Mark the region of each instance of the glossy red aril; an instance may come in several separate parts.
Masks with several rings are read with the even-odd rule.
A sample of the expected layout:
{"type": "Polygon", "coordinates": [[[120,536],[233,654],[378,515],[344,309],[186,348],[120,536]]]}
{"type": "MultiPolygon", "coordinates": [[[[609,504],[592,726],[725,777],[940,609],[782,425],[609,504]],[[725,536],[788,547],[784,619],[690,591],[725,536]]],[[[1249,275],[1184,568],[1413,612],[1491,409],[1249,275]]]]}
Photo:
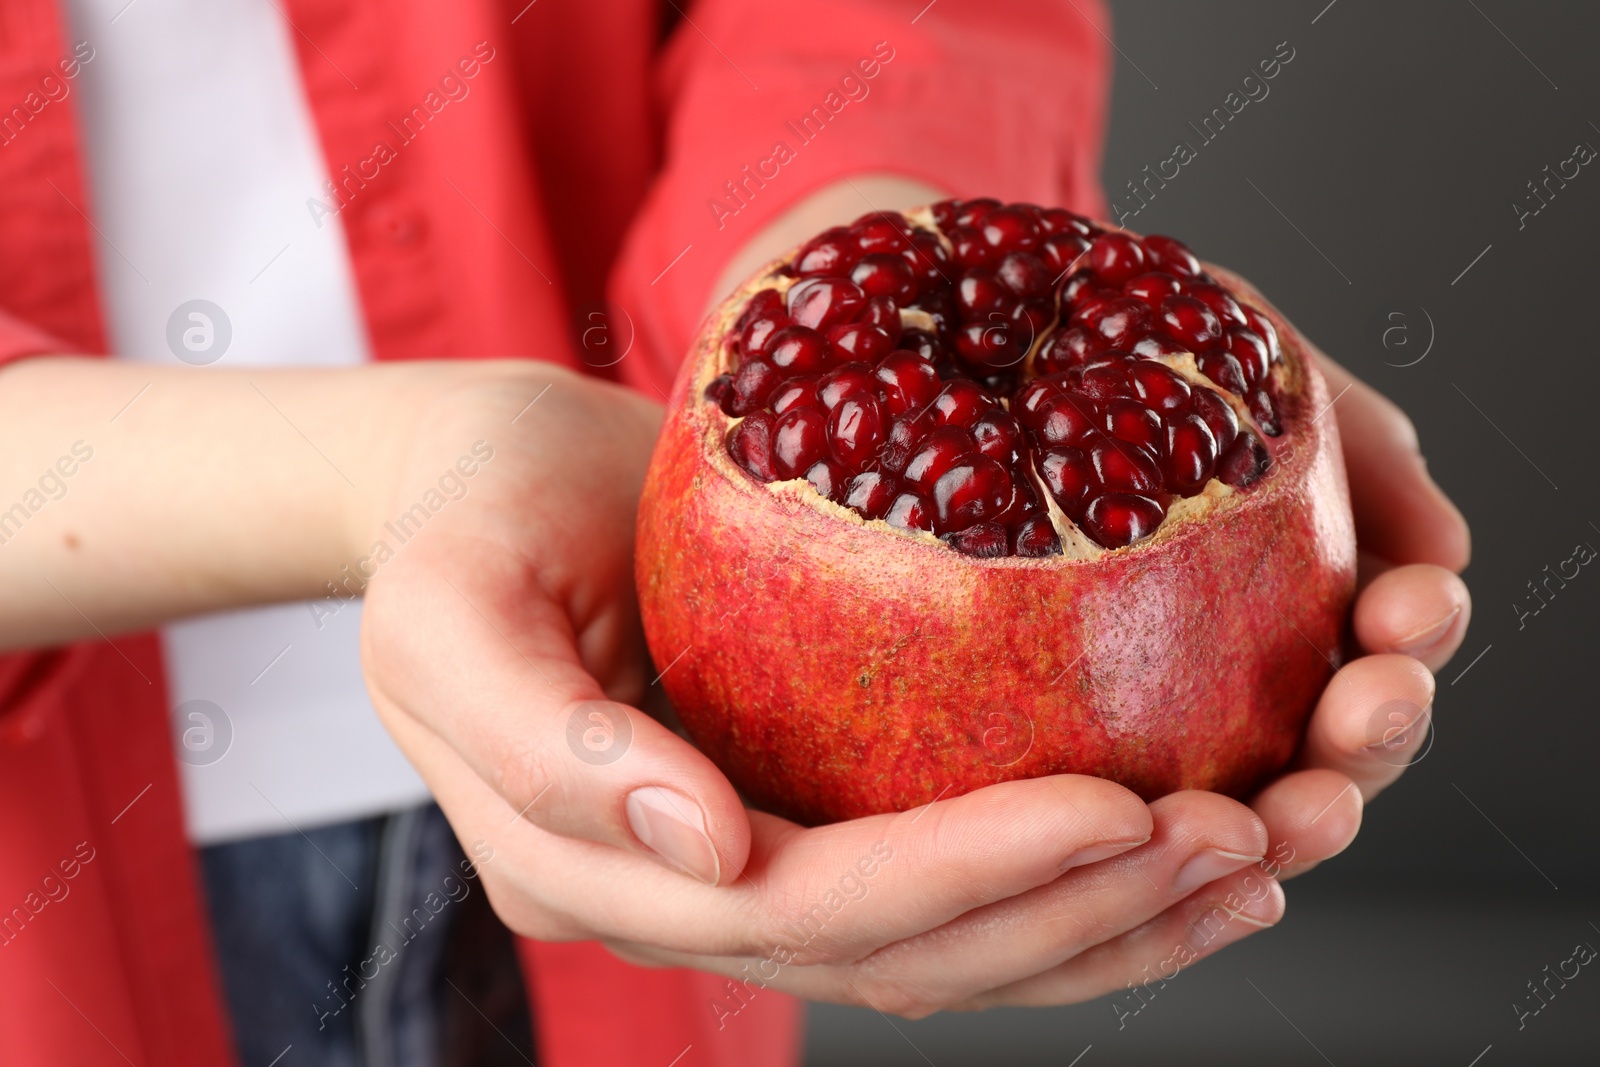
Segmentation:
{"type": "Polygon", "coordinates": [[[876,396],[868,394],[847,396],[828,416],[826,425],[828,446],[833,456],[851,472],[861,471],[876,457],[885,439],[885,421],[880,403],[876,396]]]}
{"type": "Polygon", "coordinates": [[[866,294],[856,285],[848,280],[824,277],[806,279],[793,286],[787,294],[787,311],[792,322],[816,330],[824,330],[831,326],[848,321],[861,309],[866,300],[866,294]]]}
{"type": "Polygon", "coordinates": [[[1172,501],[1202,493],[1213,479],[1245,489],[1271,468],[1272,454],[1258,435],[1277,436],[1284,426],[1272,368],[1283,356],[1271,318],[1215,280],[1186,246],[1172,238],[1108,231],[1066,211],[982,199],[938,204],[930,211],[947,238],[896,214],[874,212],[814,237],[796,254],[792,282],[755,291],[734,322],[730,352],[738,361],[704,388],[709,403],[746,422],[729,433],[726,447],[739,465],[759,480],[805,478],[822,497],[902,529],[933,531],[963,555],[1036,557],[1062,552],[1062,535],[1037,496],[1040,485],[1080,534],[1108,549],[1140,542],[1159,527],[1172,501]]]}
{"type": "Polygon", "coordinates": [[[787,376],[820,372],[831,359],[831,348],[828,340],[816,331],[804,326],[795,325],[782,328],[774,336],[769,346],[766,360],[787,376]]]}
{"type": "Polygon", "coordinates": [[[779,480],[799,477],[827,453],[826,417],[820,409],[810,406],[791,409],[779,418],[773,432],[772,455],[779,480]]]}

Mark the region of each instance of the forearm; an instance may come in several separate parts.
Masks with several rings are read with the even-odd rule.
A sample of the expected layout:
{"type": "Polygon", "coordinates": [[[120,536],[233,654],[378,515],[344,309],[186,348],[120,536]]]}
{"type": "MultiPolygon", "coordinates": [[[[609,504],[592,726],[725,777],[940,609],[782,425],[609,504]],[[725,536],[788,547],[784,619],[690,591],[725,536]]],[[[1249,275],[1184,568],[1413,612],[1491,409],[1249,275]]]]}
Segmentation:
{"type": "Polygon", "coordinates": [[[330,370],[190,370],[66,357],[24,360],[0,371],[0,589],[0,648],[35,646],[136,628],[188,614],[320,595],[366,542],[379,508],[391,492],[408,434],[432,397],[473,370],[472,365],[414,364],[330,370]]]}

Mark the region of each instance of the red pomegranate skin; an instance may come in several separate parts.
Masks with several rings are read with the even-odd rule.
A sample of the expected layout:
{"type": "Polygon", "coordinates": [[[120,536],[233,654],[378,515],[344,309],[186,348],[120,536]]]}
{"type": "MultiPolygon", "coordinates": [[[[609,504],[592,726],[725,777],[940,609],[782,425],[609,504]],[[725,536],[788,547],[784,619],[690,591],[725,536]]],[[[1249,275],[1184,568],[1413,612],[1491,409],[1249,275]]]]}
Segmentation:
{"type": "Polygon", "coordinates": [[[1208,263],[1205,269],[1270,316],[1280,335],[1291,380],[1280,399],[1285,434],[1264,440],[1274,462],[1264,478],[1195,519],[1170,518],[1152,539],[1093,558],[972,558],[931,537],[889,532],[788,483],[759,484],[731,462],[722,444],[731,420],[701,394],[728,361],[722,341],[749,295],[768,282],[781,261],[767,267],[711,314],[679,376],[640,502],[636,578],[645,632],[666,691],[690,735],[755,806],[811,825],[906,809],[1006,780],[1062,773],[1090,774],[1119,782],[1146,799],[1189,788],[1244,796],[1287,763],[1300,742],[1306,718],[1334,669],[1354,586],[1355,540],[1340,446],[1325,384],[1295,329],[1243,280],[1208,263]]]}

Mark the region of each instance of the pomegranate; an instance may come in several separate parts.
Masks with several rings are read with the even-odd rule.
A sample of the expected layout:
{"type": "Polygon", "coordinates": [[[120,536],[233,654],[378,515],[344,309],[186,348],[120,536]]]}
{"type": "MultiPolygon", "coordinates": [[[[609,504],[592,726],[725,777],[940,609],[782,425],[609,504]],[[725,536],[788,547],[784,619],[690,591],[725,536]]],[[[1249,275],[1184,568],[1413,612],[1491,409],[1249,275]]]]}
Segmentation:
{"type": "Polygon", "coordinates": [[[1250,286],[1170,238],[1129,234],[1057,209],[979,199],[869,216],[820,236],[759,272],[710,315],[681,371],[640,504],[636,580],[649,647],[687,731],[754,804],[810,824],[904,809],[1006,779],[1066,772],[1106,776],[1149,798],[1189,787],[1242,795],[1288,761],[1335,662],[1354,583],[1355,543],[1339,443],[1325,384],[1293,328],[1250,286]]]}

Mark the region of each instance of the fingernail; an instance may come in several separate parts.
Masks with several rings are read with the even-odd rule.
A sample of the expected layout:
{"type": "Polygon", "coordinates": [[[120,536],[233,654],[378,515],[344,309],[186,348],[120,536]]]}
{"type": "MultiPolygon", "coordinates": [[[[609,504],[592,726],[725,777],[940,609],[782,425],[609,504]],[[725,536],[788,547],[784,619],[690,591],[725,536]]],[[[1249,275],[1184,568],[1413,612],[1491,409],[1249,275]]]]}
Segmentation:
{"type": "Polygon", "coordinates": [[[1404,655],[1419,656],[1428,651],[1442,639],[1462,610],[1458,604],[1442,618],[1425,626],[1396,642],[1392,647],[1391,651],[1404,655]]]}
{"type": "Polygon", "coordinates": [[[1148,835],[1142,838],[1103,843],[1087,847],[1072,853],[1061,862],[1059,869],[1064,871],[1073,868],[1090,864],[1116,856],[1147,843],[1150,839],[1148,835]]]}
{"type": "Polygon", "coordinates": [[[1173,893],[1186,894],[1203,885],[1255,863],[1261,862],[1263,856],[1251,856],[1233,853],[1218,849],[1209,849],[1193,855],[1179,870],[1173,882],[1173,893]]]}
{"type": "Polygon", "coordinates": [[[1426,729],[1431,719],[1431,704],[1421,709],[1406,725],[1385,732],[1380,740],[1363,746],[1362,751],[1370,755],[1381,755],[1403,749],[1419,736],[1422,731],[1426,729]]]}
{"type": "Polygon", "coordinates": [[[1207,915],[1219,908],[1232,918],[1259,929],[1269,929],[1281,920],[1282,910],[1280,903],[1282,892],[1273,879],[1262,877],[1257,882],[1259,889],[1253,893],[1247,886],[1232,894],[1230,899],[1215,903],[1207,908],[1207,915]]]}
{"type": "Polygon", "coordinates": [[[698,804],[683,794],[661,787],[637,788],[626,797],[625,807],[630,828],[640,841],[668,864],[708,884],[717,885],[720,871],[720,861],[706,830],[705,816],[698,804]]]}

